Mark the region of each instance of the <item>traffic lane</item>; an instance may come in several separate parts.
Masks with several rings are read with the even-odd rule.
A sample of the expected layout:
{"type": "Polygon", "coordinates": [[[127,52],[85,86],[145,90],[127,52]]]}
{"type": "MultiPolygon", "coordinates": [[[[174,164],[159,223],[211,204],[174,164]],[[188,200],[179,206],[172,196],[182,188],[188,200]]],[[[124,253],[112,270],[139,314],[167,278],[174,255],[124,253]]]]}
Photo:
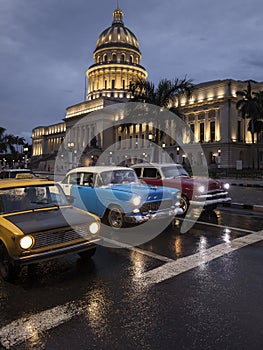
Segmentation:
{"type": "Polygon", "coordinates": [[[232,199],[231,203],[239,203],[251,205],[263,205],[263,199],[262,201],[263,195],[263,188],[244,187],[240,186],[230,186],[229,193],[229,194],[232,199]]]}
{"type": "Polygon", "coordinates": [[[222,243],[227,243],[235,238],[249,234],[263,229],[263,216],[253,216],[251,212],[233,211],[218,210],[214,211],[203,211],[199,217],[199,212],[193,210],[189,220],[193,226],[185,233],[181,234],[181,228],[183,220],[188,220],[185,218],[179,218],[175,220],[175,225],[167,227],[162,233],[155,238],[139,246],[142,249],[174,260],[194,254],[203,249],[208,249],[222,243]]]}
{"type": "Polygon", "coordinates": [[[128,284],[131,293],[133,289],[138,288],[137,281],[141,273],[154,268],[160,266],[163,262],[126,249],[110,248],[98,247],[97,251],[93,258],[90,262],[85,262],[76,255],[71,256],[40,264],[34,270],[24,268],[20,277],[15,284],[6,283],[0,280],[0,328],[16,319],[28,316],[74,300],[96,299],[101,295],[108,296],[109,301],[114,293],[124,290],[128,284]]]}
{"type": "Polygon", "coordinates": [[[199,267],[190,270],[160,283],[147,285],[135,293],[127,293],[122,290],[112,294],[107,303],[103,302],[103,297],[96,300],[96,304],[92,306],[91,300],[87,298],[87,309],[68,322],[50,330],[46,336],[40,335],[42,342],[31,340],[30,346],[23,344],[15,349],[28,349],[32,344],[37,345],[39,349],[55,350],[63,348],[68,349],[133,349],[137,348],[148,349],[231,349],[246,348],[261,349],[263,340],[262,322],[263,302],[262,298],[263,288],[262,278],[263,244],[260,242],[223,256],[199,267]]]}

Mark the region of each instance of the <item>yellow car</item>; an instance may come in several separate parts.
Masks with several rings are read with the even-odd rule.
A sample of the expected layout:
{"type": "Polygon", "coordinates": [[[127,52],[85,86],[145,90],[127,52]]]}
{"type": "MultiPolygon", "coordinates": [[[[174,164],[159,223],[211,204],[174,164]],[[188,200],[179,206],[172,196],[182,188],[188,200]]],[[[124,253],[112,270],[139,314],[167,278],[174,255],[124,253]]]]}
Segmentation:
{"type": "Polygon", "coordinates": [[[19,275],[22,266],[40,262],[48,260],[72,253],[78,253],[81,257],[89,258],[95,253],[96,245],[100,240],[100,221],[98,217],[85,211],[72,207],[72,201],[70,197],[65,195],[60,185],[53,181],[34,178],[30,178],[30,176],[21,176],[21,178],[1,180],[0,183],[0,273],[3,279],[10,282],[14,281],[19,275]]]}

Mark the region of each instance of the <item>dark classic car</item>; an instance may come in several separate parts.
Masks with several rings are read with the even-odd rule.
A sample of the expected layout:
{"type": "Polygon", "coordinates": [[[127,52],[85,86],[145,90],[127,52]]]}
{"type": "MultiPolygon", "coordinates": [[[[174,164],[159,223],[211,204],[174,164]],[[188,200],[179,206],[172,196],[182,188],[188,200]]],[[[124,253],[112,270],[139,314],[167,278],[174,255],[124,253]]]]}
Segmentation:
{"type": "Polygon", "coordinates": [[[201,206],[207,209],[215,209],[218,204],[231,201],[231,199],[228,195],[229,184],[224,184],[216,180],[199,177],[191,177],[183,167],[181,164],[170,164],[145,163],[147,164],[140,163],[132,166],[136,173],[139,179],[143,179],[147,184],[159,186],[166,186],[180,189],[182,193],[180,205],[184,215],[187,211],[190,204],[197,206],[201,206]]]}
{"type": "Polygon", "coordinates": [[[141,183],[138,179],[134,170],[126,167],[108,166],[92,166],[90,167],[82,167],[74,169],[68,172],[61,185],[67,195],[71,195],[75,198],[73,203],[75,206],[93,213],[98,216],[111,227],[118,228],[124,227],[126,223],[137,224],[145,222],[151,219],[168,218],[172,218],[182,211],[179,207],[180,202],[181,192],[177,189],[163,187],[151,186],[141,183]]]}
{"type": "Polygon", "coordinates": [[[85,258],[89,258],[95,253],[96,245],[100,240],[100,221],[98,217],[74,207],[70,204],[61,187],[56,183],[51,181],[32,178],[30,179],[8,179],[0,181],[0,273],[3,279],[10,282],[16,279],[20,272],[22,266],[40,262],[56,258],[67,254],[76,253],[85,258]]]}

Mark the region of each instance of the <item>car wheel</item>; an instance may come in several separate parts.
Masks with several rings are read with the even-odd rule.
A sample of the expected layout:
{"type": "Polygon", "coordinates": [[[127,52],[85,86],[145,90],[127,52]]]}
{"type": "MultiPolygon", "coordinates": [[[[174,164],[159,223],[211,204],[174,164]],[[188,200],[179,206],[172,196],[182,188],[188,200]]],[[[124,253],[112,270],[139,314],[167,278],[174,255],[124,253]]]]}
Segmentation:
{"type": "Polygon", "coordinates": [[[0,246],[0,273],[3,279],[8,282],[13,282],[19,276],[20,270],[21,270],[19,266],[15,266],[12,262],[4,245],[2,243],[0,246]]]}
{"type": "Polygon", "coordinates": [[[114,228],[119,228],[124,227],[124,214],[121,208],[117,206],[112,206],[107,210],[106,217],[106,223],[110,226],[114,228]]]}
{"type": "Polygon", "coordinates": [[[182,195],[180,201],[180,207],[183,211],[182,215],[185,215],[186,214],[189,207],[189,202],[188,198],[184,195],[182,195]]]}
{"type": "Polygon", "coordinates": [[[94,255],[96,251],[96,247],[95,247],[91,249],[89,249],[89,250],[78,253],[79,256],[83,259],[88,260],[94,255]]]}

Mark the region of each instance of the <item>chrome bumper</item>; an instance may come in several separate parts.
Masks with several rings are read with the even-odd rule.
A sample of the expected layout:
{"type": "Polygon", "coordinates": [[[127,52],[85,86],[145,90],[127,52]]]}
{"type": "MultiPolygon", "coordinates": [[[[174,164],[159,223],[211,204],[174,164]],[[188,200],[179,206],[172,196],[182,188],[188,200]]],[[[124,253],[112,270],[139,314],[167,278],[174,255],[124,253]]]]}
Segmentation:
{"type": "Polygon", "coordinates": [[[21,266],[37,263],[61,257],[70,254],[83,252],[93,248],[97,246],[95,245],[100,242],[102,238],[93,238],[95,239],[88,240],[83,242],[68,246],[54,249],[51,249],[47,251],[37,253],[33,253],[26,255],[14,258],[15,263],[21,266]]]}
{"type": "Polygon", "coordinates": [[[191,199],[190,204],[196,206],[201,206],[203,207],[211,205],[215,205],[231,201],[231,198],[229,197],[225,197],[227,198],[208,199],[203,201],[201,200],[192,200],[191,199]]]}
{"type": "Polygon", "coordinates": [[[181,208],[177,207],[175,208],[163,209],[156,212],[150,212],[144,215],[140,213],[136,214],[129,215],[125,215],[124,219],[126,223],[138,224],[146,222],[150,220],[163,219],[176,217],[174,216],[183,214],[183,210],[181,208]]]}

